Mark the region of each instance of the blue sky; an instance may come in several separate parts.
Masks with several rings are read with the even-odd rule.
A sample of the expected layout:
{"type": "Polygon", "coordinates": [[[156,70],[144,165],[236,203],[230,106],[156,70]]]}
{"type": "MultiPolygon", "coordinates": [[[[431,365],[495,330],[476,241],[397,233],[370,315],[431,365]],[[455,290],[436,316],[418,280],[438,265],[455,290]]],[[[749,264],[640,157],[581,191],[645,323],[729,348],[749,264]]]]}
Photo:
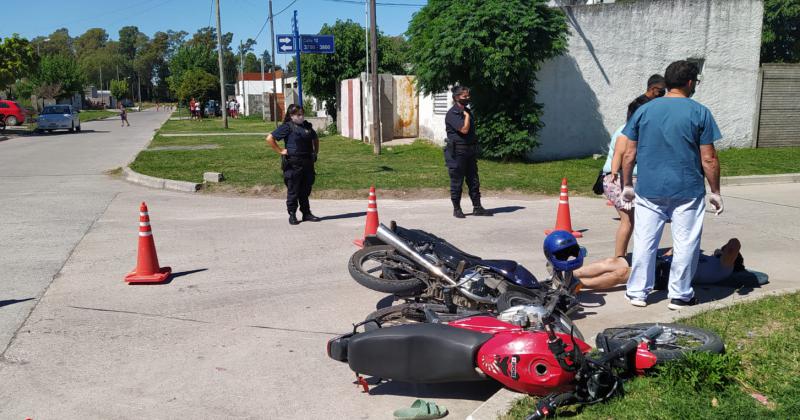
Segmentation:
{"type": "MultiPolygon", "coordinates": [[[[31,3],[15,1],[3,2],[3,23],[0,27],[0,37],[8,37],[15,32],[28,39],[41,35],[46,35],[61,27],[66,27],[72,36],[80,35],[89,28],[98,27],[106,29],[112,39],[116,39],[119,28],[130,25],[149,35],[160,30],[185,30],[191,34],[198,28],[215,24],[215,17],[211,14],[214,0],[134,0],[126,1],[106,0],[35,0],[31,3]]],[[[287,9],[275,17],[275,33],[286,33],[290,31],[292,11],[297,9],[301,33],[316,33],[324,23],[332,23],[339,19],[351,19],[365,26],[365,5],[358,0],[293,0],[273,0],[273,13],[287,9]]],[[[255,38],[267,18],[268,0],[221,0],[222,31],[234,33],[234,44],[238,44],[240,39],[255,38]]],[[[387,35],[398,35],[404,33],[411,17],[428,0],[378,0],[377,17],[379,29],[387,35]],[[405,3],[413,6],[398,6],[405,3]]],[[[269,48],[269,26],[267,25],[258,37],[257,52],[269,48]]],[[[278,64],[284,64],[285,55],[278,55],[278,64]]]]}

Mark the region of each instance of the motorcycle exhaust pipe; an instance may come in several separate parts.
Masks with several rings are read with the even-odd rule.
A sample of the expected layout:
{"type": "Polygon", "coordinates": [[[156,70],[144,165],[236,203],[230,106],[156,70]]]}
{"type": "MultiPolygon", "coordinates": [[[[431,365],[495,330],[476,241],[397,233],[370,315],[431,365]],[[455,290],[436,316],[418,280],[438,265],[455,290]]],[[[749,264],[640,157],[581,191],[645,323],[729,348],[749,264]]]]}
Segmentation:
{"type": "MultiPolygon", "coordinates": [[[[382,241],[391,246],[410,259],[424,268],[430,273],[444,280],[451,286],[458,286],[458,283],[444,272],[441,268],[432,263],[423,256],[414,250],[401,238],[383,224],[379,224],[375,235],[382,241]]],[[[462,286],[459,286],[459,292],[472,299],[479,302],[492,304],[496,303],[496,299],[488,297],[477,296],[462,286]]]]}

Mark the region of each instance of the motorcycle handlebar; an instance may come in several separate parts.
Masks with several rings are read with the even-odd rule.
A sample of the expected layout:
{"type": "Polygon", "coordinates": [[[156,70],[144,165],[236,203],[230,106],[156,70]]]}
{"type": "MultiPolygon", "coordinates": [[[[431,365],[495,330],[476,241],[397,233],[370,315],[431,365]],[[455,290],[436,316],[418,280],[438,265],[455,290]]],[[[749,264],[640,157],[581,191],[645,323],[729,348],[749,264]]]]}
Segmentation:
{"type": "Polygon", "coordinates": [[[627,340],[619,347],[605,355],[597,361],[599,362],[597,363],[604,364],[628,353],[635,350],[643,339],[653,340],[663,332],[663,327],[659,325],[654,325],[637,336],[627,340]]]}

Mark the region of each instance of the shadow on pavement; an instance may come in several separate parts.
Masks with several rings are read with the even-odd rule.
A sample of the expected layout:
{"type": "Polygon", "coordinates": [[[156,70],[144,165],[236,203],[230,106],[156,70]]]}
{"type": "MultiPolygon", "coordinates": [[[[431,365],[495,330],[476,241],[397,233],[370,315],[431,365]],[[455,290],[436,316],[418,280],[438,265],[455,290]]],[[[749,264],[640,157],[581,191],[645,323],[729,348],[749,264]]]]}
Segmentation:
{"type": "Polygon", "coordinates": [[[78,132],[58,131],[60,132],[33,132],[24,134],[27,136],[37,136],[35,137],[44,136],[70,135],[76,134],[93,133],[109,133],[110,131],[99,130],[83,129],[82,131],[78,132]]]}
{"type": "Polygon", "coordinates": [[[27,298],[25,299],[16,299],[4,300],[0,300],[0,307],[2,307],[32,300],[35,298],[27,298]]]}
{"type": "MultiPolygon", "coordinates": [[[[406,396],[420,398],[439,398],[484,401],[496,392],[501,387],[498,382],[487,380],[488,381],[459,382],[436,384],[415,384],[396,381],[387,381],[378,383],[377,385],[370,389],[369,395],[387,395],[406,396]]],[[[369,384],[376,384],[380,378],[365,378],[369,384]]]]}
{"type": "Polygon", "coordinates": [[[493,208],[487,209],[491,214],[510,213],[527,208],[523,206],[507,206],[503,207],[493,208]]]}
{"type": "Polygon", "coordinates": [[[320,217],[321,221],[341,219],[352,218],[362,217],[366,215],[366,212],[353,212],[351,213],[345,213],[337,215],[324,216],[320,217]]]}
{"type": "Polygon", "coordinates": [[[150,285],[154,286],[161,285],[167,285],[171,283],[175,278],[181,277],[199,272],[205,271],[209,270],[206,268],[191,270],[177,272],[173,272],[167,280],[163,282],[157,283],[138,283],[135,285],[140,286],[138,285],[145,286],[150,285]]]}

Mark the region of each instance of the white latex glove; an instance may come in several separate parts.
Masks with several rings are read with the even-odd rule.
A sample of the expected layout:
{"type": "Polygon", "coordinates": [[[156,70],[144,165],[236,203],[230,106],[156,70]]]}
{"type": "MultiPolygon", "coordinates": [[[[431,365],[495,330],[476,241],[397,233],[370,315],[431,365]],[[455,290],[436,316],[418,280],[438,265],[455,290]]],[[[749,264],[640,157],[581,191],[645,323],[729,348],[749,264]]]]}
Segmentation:
{"type": "Polygon", "coordinates": [[[719,215],[724,211],[724,207],[722,198],[720,194],[714,193],[709,193],[708,196],[708,202],[711,207],[713,212],[717,215],[719,215]]]}
{"type": "Polygon", "coordinates": [[[635,198],[635,194],[633,186],[625,186],[622,192],[620,197],[622,202],[623,209],[628,210],[632,209],[635,198]]]}

